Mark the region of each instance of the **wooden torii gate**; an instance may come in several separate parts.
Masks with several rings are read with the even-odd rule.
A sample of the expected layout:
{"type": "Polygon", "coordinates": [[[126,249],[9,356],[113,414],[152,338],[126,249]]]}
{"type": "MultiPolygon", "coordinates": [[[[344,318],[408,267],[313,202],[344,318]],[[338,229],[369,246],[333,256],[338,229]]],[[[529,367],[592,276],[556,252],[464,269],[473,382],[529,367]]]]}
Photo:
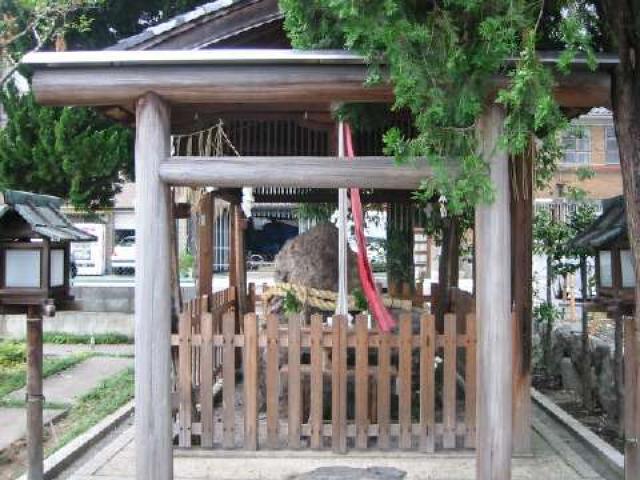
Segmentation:
{"type": "MultiPolygon", "coordinates": [[[[136,268],[136,459],[138,479],[173,479],[170,373],[171,279],[170,258],[169,185],[237,187],[242,186],[289,186],[293,187],[411,189],[432,172],[422,161],[413,166],[395,166],[392,157],[361,157],[351,162],[331,157],[170,157],[170,136],[174,122],[186,123],[200,112],[210,114],[221,110],[298,112],[328,110],[337,102],[390,102],[394,98],[390,85],[364,87],[367,69],[363,58],[343,51],[221,50],[192,51],[118,51],[39,53],[27,55],[23,62],[34,70],[33,88],[37,101],[46,105],[79,105],[99,107],[115,118],[127,118],[135,113],[136,138],[135,161],[138,258],[136,268]]],[[[515,390],[516,401],[512,404],[514,380],[513,358],[522,356],[526,348],[521,335],[513,335],[511,316],[511,224],[508,157],[497,143],[505,121],[502,107],[489,102],[479,123],[482,153],[488,163],[496,194],[494,203],[476,208],[477,273],[476,302],[478,324],[477,479],[484,480],[511,479],[511,457],[514,444],[527,448],[530,418],[527,381],[515,390]]],[[[616,64],[617,59],[601,55],[599,71],[587,71],[584,60],[576,60],[573,74],[557,77],[556,98],[563,107],[578,109],[609,105],[610,77],[607,69],[616,64]]],[[[555,63],[556,55],[541,55],[543,62],[555,63]]],[[[496,85],[505,84],[507,78],[495,78],[496,85]]]]}

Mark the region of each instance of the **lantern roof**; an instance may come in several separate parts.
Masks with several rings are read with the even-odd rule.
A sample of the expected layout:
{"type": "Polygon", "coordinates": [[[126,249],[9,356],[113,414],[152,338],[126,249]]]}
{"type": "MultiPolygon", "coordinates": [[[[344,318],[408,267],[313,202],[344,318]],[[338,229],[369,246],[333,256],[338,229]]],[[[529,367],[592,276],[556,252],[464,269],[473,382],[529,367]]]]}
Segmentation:
{"type": "Polygon", "coordinates": [[[96,237],[74,226],[71,222],[60,210],[63,202],[59,197],[10,190],[0,191],[0,223],[11,211],[30,226],[33,232],[44,238],[57,242],[73,241],[78,242],[85,242],[96,241],[96,237]]]}
{"type": "Polygon", "coordinates": [[[622,195],[603,200],[603,213],[581,234],[574,239],[574,244],[579,247],[587,247],[599,249],[603,248],[627,239],[627,225],[625,205],[623,196],[622,195]]]}

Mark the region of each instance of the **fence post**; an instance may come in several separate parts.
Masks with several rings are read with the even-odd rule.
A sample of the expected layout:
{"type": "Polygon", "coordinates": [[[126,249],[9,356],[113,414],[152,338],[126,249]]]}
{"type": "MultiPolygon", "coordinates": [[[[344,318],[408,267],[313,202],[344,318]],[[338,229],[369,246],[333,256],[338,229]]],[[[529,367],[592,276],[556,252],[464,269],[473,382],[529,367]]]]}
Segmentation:
{"type": "Polygon", "coordinates": [[[201,337],[202,341],[200,349],[201,353],[200,364],[201,369],[200,376],[201,432],[201,446],[204,448],[212,448],[214,436],[213,401],[213,377],[214,373],[213,348],[213,317],[209,310],[209,296],[203,296],[200,300],[200,319],[201,337]]]}
{"type": "Polygon", "coordinates": [[[368,437],[368,398],[369,376],[368,351],[368,320],[366,316],[362,315],[358,315],[355,322],[356,330],[356,377],[355,381],[356,431],[356,448],[363,449],[367,449],[368,437]]]}
{"type": "Polygon", "coordinates": [[[465,375],[465,424],[466,428],[465,437],[465,448],[475,448],[476,444],[476,397],[477,383],[476,379],[477,371],[477,363],[476,354],[477,350],[476,327],[476,318],[475,314],[471,313],[466,315],[466,327],[467,337],[465,375]]]}
{"type": "Polygon", "coordinates": [[[457,315],[449,313],[444,316],[445,325],[444,346],[444,377],[443,400],[443,421],[444,425],[443,448],[448,449],[456,448],[456,429],[457,425],[456,406],[457,346],[457,315]]]}
{"type": "Polygon", "coordinates": [[[245,437],[244,441],[245,449],[250,450],[257,450],[258,446],[258,336],[257,319],[255,313],[248,313],[244,319],[244,356],[243,367],[244,373],[243,377],[245,400],[244,404],[245,410],[245,437]]]}
{"type": "Polygon", "coordinates": [[[399,412],[400,434],[399,445],[401,449],[409,449],[412,445],[411,395],[411,378],[412,346],[412,321],[411,314],[403,313],[400,318],[399,335],[399,372],[398,370],[400,392],[399,393],[399,412]]]}
{"type": "Polygon", "coordinates": [[[347,402],[346,379],[347,326],[347,318],[343,315],[337,315],[333,316],[332,337],[332,415],[332,448],[335,453],[346,453],[347,448],[346,441],[346,414],[347,402]]]}
{"type": "Polygon", "coordinates": [[[279,444],[279,383],[280,377],[279,356],[280,352],[279,325],[279,320],[278,316],[274,314],[267,315],[267,360],[266,383],[267,429],[267,445],[271,448],[278,448],[279,444]]]}
{"type": "Polygon", "coordinates": [[[223,444],[224,448],[230,448],[234,447],[235,441],[235,339],[235,332],[236,326],[235,311],[227,311],[223,316],[223,401],[223,444]]]}
{"type": "Polygon", "coordinates": [[[322,347],[323,339],[323,319],[321,315],[316,314],[311,317],[311,337],[310,341],[311,367],[311,403],[310,407],[311,443],[311,448],[318,449],[322,447],[323,412],[323,351],[322,347]]]}
{"type": "Polygon", "coordinates": [[[185,448],[191,446],[192,412],[192,357],[191,346],[192,318],[194,306],[192,302],[188,302],[186,310],[180,315],[179,326],[179,371],[178,375],[179,395],[179,446],[185,448]]]}
{"type": "Polygon", "coordinates": [[[300,363],[300,324],[302,319],[300,315],[290,315],[288,323],[288,424],[288,448],[296,449],[300,447],[301,407],[301,386],[300,363]]]}
{"type": "Polygon", "coordinates": [[[388,449],[390,445],[390,432],[389,428],[390,420],[390,334],[378,330],[379,345],[378,350],[378,380],[377,391],[378,413],[378,424],[379,428],[378,437],[378,446],[382,449],[388,449]]]}
{"type": "Polygon", "coordinates": [[[420,365],[420,448],[422,452],[433,453],[435,450],[435,356],[436,338],[435,319],[433,315],[429,314],[423,314],[421,318],[420,365]]]}

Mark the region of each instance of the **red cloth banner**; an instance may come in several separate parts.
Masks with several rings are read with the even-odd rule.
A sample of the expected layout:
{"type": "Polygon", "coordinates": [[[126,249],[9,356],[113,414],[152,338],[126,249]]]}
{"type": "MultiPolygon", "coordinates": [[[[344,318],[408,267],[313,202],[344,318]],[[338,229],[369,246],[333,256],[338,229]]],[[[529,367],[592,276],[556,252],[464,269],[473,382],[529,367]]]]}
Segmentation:
{"type": "MultiPolygon", "coordinates": [[[[353,215],[355,226],[355,235],[358,248],[357,257],[358,270],[359,276],[365,297],[368,302],[369,308],[380,330],[384,332],[390,332],[395,326],[396,322],[384,305],[382,298],[376,289],[375,282],[370,264],[368,258],[366,246],[366,240],[364,232],[364,221],[362,207],[359,190],[358,188],[350,188],[351,211],[353,215]]],[[[349,125],[345,124],[344,129],[346,152],[348,158],[354,158],[354,153],[351,130],[349,125]]]]}

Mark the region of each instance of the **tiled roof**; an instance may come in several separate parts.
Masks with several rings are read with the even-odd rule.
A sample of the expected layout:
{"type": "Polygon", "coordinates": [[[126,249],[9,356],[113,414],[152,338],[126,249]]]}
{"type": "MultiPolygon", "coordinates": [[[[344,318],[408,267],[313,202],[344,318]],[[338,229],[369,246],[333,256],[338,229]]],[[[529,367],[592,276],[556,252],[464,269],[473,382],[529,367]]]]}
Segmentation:
{"type": "Polygon", "coordinates": [[[574,245],[581,247],[586,247],[599,248],[604,247],[616,241],[625,239],[627,235],[627,225],[624,196],[618,196],[603,201],[603,212],[591,225],[588,229],[574,239],[574,245]]]}
{"type": "Polygon", "coordinates": [[[34,232],[52,241],[67,241],[82,242],[95,241],[96,237],[76,228],[60,211],[61,199],[54,197],[15,191],[0,192],[0,220],[10,212],[14,212],[31,227],[34,232]]]}
{"type": "Polygon", "coordinates": [[[137,46],[157,36],[170,31],[186,24],[194,22],[205,16],[222,10],[235,4],[241,3],[244,0],[217,0],[212,2],[206,3],[190,11],[172,18],[162,23],[148,28],[136,35],[123,39],[107,49],[110,50],[126,50],[133,49],[137,46]]]}

